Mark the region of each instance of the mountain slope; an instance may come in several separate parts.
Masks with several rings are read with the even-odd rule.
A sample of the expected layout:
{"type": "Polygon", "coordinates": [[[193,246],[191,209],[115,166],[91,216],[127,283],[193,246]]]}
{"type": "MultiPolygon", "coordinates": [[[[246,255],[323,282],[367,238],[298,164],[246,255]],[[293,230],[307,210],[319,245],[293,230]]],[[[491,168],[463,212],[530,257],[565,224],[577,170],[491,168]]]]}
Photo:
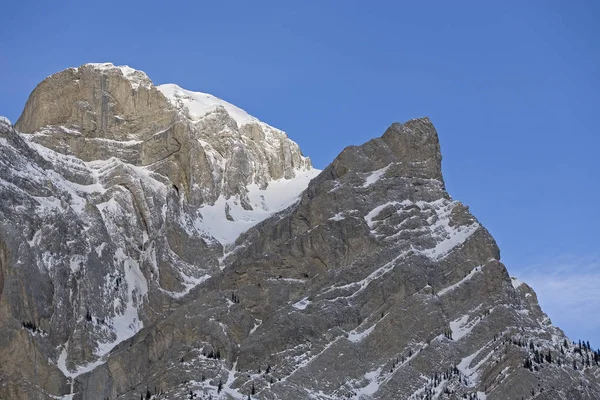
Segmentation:
{"type": "MultiPolygon", "coordinates": [[[[5,310],[0,327],[12,329],[6,336],[6,346],[17,346],[12,332],[27,327],[48,361],[42,379],[59,380],[64,387],[53,392],[65,392],[63,379],[47,377],[56,375],[54,364],[68,377],[74,377],[105,362],[105,356],[112,348],[173,307],[191,288],[220,271],[219,258],[223,256],[224,248],[245,230],[293,202],[317,172],[284,133],[254,119],[240,126],[223,110],[193,121],[173,107],[142,72],[106,64],[90,64],[50,76],[34,90],[17,125],[28,134],[17,133],[6,119],[1,120],[0,189],[3,199],[0,241],[6,250],[2,303],[5,310]]],[[[39,368],[35,363],[30,366],[30,382],[39,380],[39,368]]],[[[13,355],[6,353],[2,365],[9,366],[13,355]]],[[[9,368],[5,373],[21,375],[9,368]]],[[[21,333],[18,340],[28,340],[21,333]]]]}
{"type": "Polygon", "coordinates": [[[495,241],[463,204],[452,199],[445,190],[437,132],[427,117],[393,125],[379,138],[346,149],[323,171],[314,170],[284,133],[261,122],[236,107],[207,94],[186,91],[174,85],[154,86],[144,73],[110,64],[89,64],[51,76],[34,90],[15,129],[5,120],[0,121],[0,289],[0,398],[136,399],[150,393],[158,399],[200,398],[323,399],[427,399],[431,398],[544,399],[595,399],[600,395],[598,355],[584,347],[574,346],[541,310],[532,289],[508,276],[495,241]]]}

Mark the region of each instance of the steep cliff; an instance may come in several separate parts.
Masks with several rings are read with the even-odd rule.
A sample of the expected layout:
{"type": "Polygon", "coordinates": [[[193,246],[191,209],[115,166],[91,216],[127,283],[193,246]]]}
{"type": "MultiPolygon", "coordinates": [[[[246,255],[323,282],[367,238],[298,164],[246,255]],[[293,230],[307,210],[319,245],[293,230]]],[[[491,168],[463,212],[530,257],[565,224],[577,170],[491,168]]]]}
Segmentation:
{"type": "Polygon", "coordinates": [[[203,398],[318,399],[420,399],[443,398],[511,399],[594,399],[600,397],[600,356],[589,349],[574,346],[541,310],[530,287],[509,277],[494,239],[461,202],[453,200],[444,188],[438,134],[427,117],[393,125],[379,138],[345,149],[324,171],[316,171],[288,136],[219,98],[169,85],[155,87],[144,73],[110,64],[89,64],[50,76],[34,90],[15,129],[7,120],[0,120],[0,398],[135,399],[148,395],[158,399],[203,398]]]}

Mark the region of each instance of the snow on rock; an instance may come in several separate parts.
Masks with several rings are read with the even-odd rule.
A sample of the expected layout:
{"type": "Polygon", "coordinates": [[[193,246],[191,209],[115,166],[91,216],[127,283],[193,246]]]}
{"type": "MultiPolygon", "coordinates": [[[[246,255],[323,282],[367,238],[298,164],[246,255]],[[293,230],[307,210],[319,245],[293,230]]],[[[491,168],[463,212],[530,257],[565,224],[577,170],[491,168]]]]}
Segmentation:
{"type": "Polygon", "coordinates": [[[10,120],[6,117],[2,116],[0,116],[0,124],[11,126],[12,126],[12,124],[10,120]]]}
{"type": "Polygon", "coordinates": [[[251,335],[261,326],[263,321],[260,319],[256,319],[257,323],[255,323],[254,327],[250,330],[249,335],[251,335]]]}
{"type": "Polygon", "coordinates": [[[472,329],[480,322],[480,318],[478,316],[470,321],[469,322],[470,314],[467,314],[454,320],[449,323],[450,328],[452,331],[452,339],[456,341],[461,339],[471,333],[472,329]]]}
{"type": "Polygon", "coordinates": [[[239,201],[234,198],[226,199],[223,195],[212,205],[203,205],[199,210],[200,215],[193,223],[194,228],[201,234],[212,236],[223,245],[231,244],[244,232],[265,219],[295,203],[308,184],[321,171],[316,169],[311,169],[303,171],[298,171],[293,179],[283,179],[271,181],[265,189],[260,189],[258,185],[254,184],[248,186],[248,197],[253,208],[252,210],[245,210],[239,201]],[[227,219],[226,208],[229,214],[233,220],[227,219]]]}
{"type": "Polygon", "coordinates": [[[373,221],[374,218],[377,217],[382,210],[389,206],[407,206],[412,204],[412,202],[406,200],[402,202],[398,202],[394,201],[385,203],[378,206],[372,209],[368,214],[363,217],[368,226],[372,229],[372,233],[377,234],[373,230],[377,224],[377,221],[373,221]]]}
{"type": "Polygon", "coordinates": [[[311,303],[310,299],[309,301],[307,296],[301,300],[292,305],[294,306],[293,307],[299,310],[305,310],[311,303]]]}
{"type": "Polygon", "coordinates": [[[380,384],[378,379],[381,374],[382,368],[379,368],[376,370],[365,373],[364,377],[368,384],[361,388],[355,390],[357,398],[360,399],[366,399],[370,398],[379,390],[380,384]]]}
{"type": "Polygon", "coordinates": [[[122,267],[124,275],[124,281],[127,287],[127,297],[124,303],[121,298],[115,298],[113,302],[115,317],[107,321],[107,324],[115,335],[115,340],[105,343],[99,343],[95,353],[98,357],[102,357],[107,354],[117,345],[133,336],[143,328],[143,323],[138,314],[138,308],[141,306],[148,291],[148,283],[141,270],[138,262],[125,254],[122,249],[118,249],[115,253],[115,262],[122,267]]]}
{"type": "Polygon", "coordinates": [[[516,289],[520,287],[525,282],[523,282],[515,277],[511,277],[511,282],[514,289],[516,289]]]}
{"type": "Polygon", "coordinates": [[[207,93],[195,92],[184,89],[175,84],[164,84],[157,87],[165,96],[173,104],[178,108],[187,110],[189,116],[192,120],[197,121],[203,118],[207,114],[219,107],[224,108],[230,116],[235,120],[239,127],[245,124],[252,122],[267,125],[256,118],[248,114],[247,112],[232,104],[207,93]]]}
{"type": "Polygon", "coordinates": [[[335,221],[340,221],[344,219],[345,219],[345,214],[344,212],[340,212],[336,214],[332,217],[328,219],[330,220],[335,221]]]}
{"type": "Polygon", "coordinates": [[[131,84],[133,89],[136,90],[141,86],[148,88],[152,85],[152,83],[148,76],[142,71],[137,70],[125,65],[121,66],[116,66],[111,63],[89,63],[82,66],[83,67],[87,66],[98,70],[107,71],[114,70],[118,70],[125,78],[129,80],[131,84]]]}
{"type": "Polygon", "coordinates": [[[348,336],[348,340],[354,343],[356,343],[360,342],[370,335],[374,329],[376,325],[376,324],[361,332],[357,332],[357,330],[350,331],[348,336]]]}
{"type": "Polygon", "coordinates": [[[379,180],[394,163],[391,163],[385,167],[378,170],[374,171],[371,173],[366,177],[365,182],[362,187],[366,188],[370,186],[379,180]]]}
{"type": "Polygon", "coordinates": [[[348,290],[356,288],[350,295],[337,297],[328,301],[336,301],[339,299],[346,299],[355,297],[370,285],[370,283],[379,279],[394,269],[398,265],[398,261],[404,258],[411,252],[406,251],[398,254],[395,258],[376,269],[360,281],[354,282],[339,286],[333,286],[324,292],[326,294],[334,291],[343,290],[348,290]]]}
{"type": "Polygon", "coordinates": [[[491,351],[485,356],[476,364],[472,366],[473,361],[479,356],[481,352],[485,350],[485,346],[478,350],[474,353],[468,356],[463,358],[457,366],[457,368],[464,376],[468,378],[468,387],[475,387],[477,383],[479,376],[479,369],[492,355],[494,351],[491,351]]]}
{"type": "Polygon", "coordinates": [[[433,203],[417,202],[417,205],[422,209],[427,205],[432,206],[437,214],[437,221],[430,226],[430,230],[433,237],[439,240],[436,246],[432,249],[426,249],[423,253],[433,260],[442,258],[456,248],[460,246],[481,226],[476,222],[466,226],[450,226],[450,216],[452,209],[459,203],[449,201],[445,199],[441,199],[433,203]]]}
{"type": "Polygon", "coordinates": [[[99,366],[105,363],[106,360],[102,358],[90,363],[84,365],[78,366],[73,369],[69,369],[67,366],[68,350],[69,346],[69,342],[68,340],[62,348],[61,352],[57,361],[55,365],[60,369],[67,378],[74,378],[85,373],[89,372],[93,370],[99,366]]]}
{"type": "Polygon", "coordinates": [[[177,299],[183,298],[185,296],[193,289],[202,283],[206,281],[211,278],[211,275],[206,274],[202,276],[197,278],[187,275],[181,271],[179,273],[182,279],[182,283],[184,287],[183,291],[175,292],[167,291],[163,289],[163,293],[164,292],[177,299]]]}
{"type": "Polygon", "coordinates": [[[420,201],[414,202],[407,200],[401,202],[393,201],[382,204],[372,209],[364,218],[373,235],[382,240],[391,241],[395,240],[403,234],[409,232],[419,235],[431,237],[437,242],[434,247],[422,248],[414,247],[415,251],[433,260],[442,259],[454,249],[461,246],[480,226],[478,222],[473,222],[468,225],[461,225],[451,224],[450,216],[454,208],[461,203],[442,198],[432,202],[420,201]],[[414,206],[418,207],[421,215],[412,217],[422,219],[428,217],[423,221],[428,225],[415,228],[406,228],[403,221],[393,226],[387,222],[387,218],[379,219],[382,210],[392,207],[397,215],[408,214],[414,210],[414,206]],[[390,235],[390,228],[396,232],[390,235]],[[380,227],[386,228],[379,232],[380,227]]]}
{"type": "Polygon", "coordinates": [[[480,266],[476,267],[472,270],[462,279],[456,283],[443,289],[438,292],[438,296],[442,296],[449,292],[450,292],[457,288],[464,283],[470,280],[476,273],[481,272],[482,268],[483,267],[480,266]]]}

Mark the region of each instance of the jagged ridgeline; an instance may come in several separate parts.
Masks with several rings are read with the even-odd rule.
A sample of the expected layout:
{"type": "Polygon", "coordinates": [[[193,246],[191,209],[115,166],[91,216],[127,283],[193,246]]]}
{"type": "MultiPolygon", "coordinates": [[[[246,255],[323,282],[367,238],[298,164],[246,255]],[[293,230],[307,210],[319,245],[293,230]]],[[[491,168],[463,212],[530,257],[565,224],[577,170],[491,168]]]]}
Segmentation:
{"type": "Polygon", "coordinates": [[[323,171],[316,170],[284,132],[209,94],[187,91],[173,84],[155,86],[143,72],[107,64],[88,64],[49,76],[32,93],[16,125],[0,118],[0,399],[516,399],[600,399],[600,353],[585,342],[572,343],[543,313],[530,286],[508,276],[495,241],[463,205],[445,191],[437,132],[428,118],[393,124],[381,137],[346,149],[323,171]]]}

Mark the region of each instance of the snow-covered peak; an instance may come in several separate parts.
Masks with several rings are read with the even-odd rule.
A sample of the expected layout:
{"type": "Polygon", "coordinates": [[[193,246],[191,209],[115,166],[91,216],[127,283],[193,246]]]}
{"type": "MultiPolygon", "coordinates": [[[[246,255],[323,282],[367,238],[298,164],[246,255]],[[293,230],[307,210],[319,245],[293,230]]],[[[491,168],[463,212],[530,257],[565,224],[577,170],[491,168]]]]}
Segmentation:
{"type": "Polygon", "coordinates": [[[157,87],[173,105],[180,109],[185,109],[192,120],[199,120],[212,111],[219,107],[223,107],[232,119],[234,119],[239,126],[250,123],[254,123],[265,124],[242,109],[228,102],[207,93],[195,92],[184,89],[175,84],[164,84],[157,87]]]}
{"type": "Polygon", "coordinates": [[[0,117],[0,124],[5,125],[12,126],[11,122],[7,117],[1,116],[0,117]]]}
{"type": "Polygon", "coordinates": [[[78,68],[85,67],[90,67],[100,71],[120,71],[123,76],[131,82],[133,88],[136,89],[141,85],[148,88],[152,85],[152,82],[145,72],[135,69],[125,65],[120,66],[116,66],[111,63],[87,63],[78,68]]]}

